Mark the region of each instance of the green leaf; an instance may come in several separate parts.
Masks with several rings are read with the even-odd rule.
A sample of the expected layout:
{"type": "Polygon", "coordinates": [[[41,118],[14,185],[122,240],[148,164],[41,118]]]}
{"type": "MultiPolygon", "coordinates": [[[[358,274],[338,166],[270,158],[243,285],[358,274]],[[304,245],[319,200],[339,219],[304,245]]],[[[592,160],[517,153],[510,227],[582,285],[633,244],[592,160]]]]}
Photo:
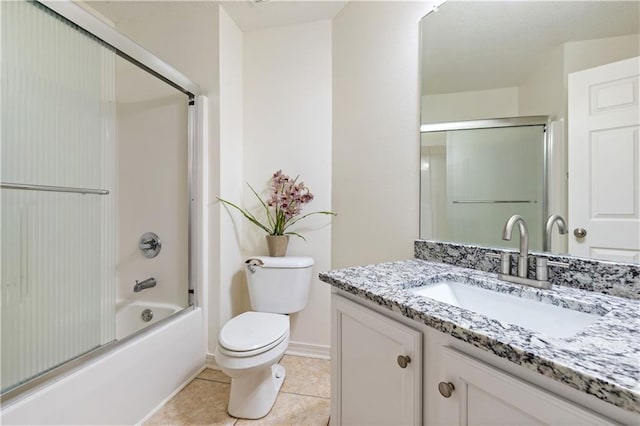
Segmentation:
{"type": "Polygon", "coordinates": [[[215,197],[220,201],[227,205],[232,207],[236,209],[243,214],[245,218],[246,218],[252,223],[264,230],[271,235],[272,231],[271,230],[258,221],[250,212],[239,207],[233,203],[229,201],[223,199],[219,197],[215,197]]]}
{"type": "Polygon", "coordinates": [[[317,214],[324,214],[336,216],[338,215],[334,212],[328,211],[319,211],[315,212],[312,212],[296,218],[291,218],[289,222],[286,226],[287,227],[291,226],[301,220],[309,216],[317,214]]]}
{"type": "Polygon", "coordinates": [[[295,232],[286,232],[283,234],[288,235],[293,235],[299,237],[305,241],[305,242],[307,241],[305,237],[300,234],[295,232]]]}

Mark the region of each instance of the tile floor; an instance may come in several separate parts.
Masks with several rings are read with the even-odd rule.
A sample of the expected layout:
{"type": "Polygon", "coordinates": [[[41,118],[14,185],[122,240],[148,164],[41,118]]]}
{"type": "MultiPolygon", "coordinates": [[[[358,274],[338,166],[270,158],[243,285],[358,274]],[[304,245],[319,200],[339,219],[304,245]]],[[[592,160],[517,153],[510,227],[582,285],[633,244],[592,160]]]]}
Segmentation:
{"type": "Polygon", "coordinates": [[[226,412],[230,386],[230,378],[220,371],[207,369],[191,382],[144,424],[149,425],[238,425],[327,425],[329,420],[330,404],[330,369],[328,360],[324,360],[285,355],[281,362],[286,369],[287,375],[274,406],[266,417],[256,420],[245,420],[232,417],[226,412]]]}

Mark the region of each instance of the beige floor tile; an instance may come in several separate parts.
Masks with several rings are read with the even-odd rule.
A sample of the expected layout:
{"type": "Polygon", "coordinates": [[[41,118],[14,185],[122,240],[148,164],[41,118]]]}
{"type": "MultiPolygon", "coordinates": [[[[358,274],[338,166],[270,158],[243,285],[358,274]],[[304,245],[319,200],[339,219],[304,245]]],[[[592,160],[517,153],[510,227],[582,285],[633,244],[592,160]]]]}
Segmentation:
{"type": "Polygon", "coordinates": [[[324,398],[312,397],[281,392],[278,397],[274,406],[268,415],[261,419],[255,420],[249,420],[239,419],[236,424],[237,426],[272,425],[289,425],[304,426],[327,425],[330,412],[330,401],[324,398]]]}
{"type": "Polygon", "coordinates": [[[285,355],[281,362],[287,371],[286,377],[280,392],[285,392],[326,398],[330,398],[330,361],[326,360],[300,357],[296,356],[285,355]]]}
{"type": "Polygon", "coordinates": [[[201,379],[209,380],[226,383],[230,383],[232,379],[221,371],[210,369],[206,369],[201,373],[197,377],[201,379]]]}
{"type": "Polygon", "coordinates": [[[151,425],[208,425],[212,424],[221,425],[233,425],[236,419],[227,415],[227,407],[230,385],[207,380],[195,379],[190,383],[173,398],[158,412],[144,424],[151,425]]]}

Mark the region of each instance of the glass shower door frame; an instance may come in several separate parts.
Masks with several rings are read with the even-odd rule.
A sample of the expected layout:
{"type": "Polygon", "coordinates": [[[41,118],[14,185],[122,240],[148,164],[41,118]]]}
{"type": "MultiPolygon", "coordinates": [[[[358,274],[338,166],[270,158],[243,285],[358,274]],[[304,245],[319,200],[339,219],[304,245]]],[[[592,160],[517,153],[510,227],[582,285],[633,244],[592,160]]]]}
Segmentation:
{"type": "MultiPolygon", "coordinates": [[[[542,167],[542,193],[541,208],[543,220],[548,217],[549,200],[548,181],[548,172],[550,161],[550,139],[549,130],[551,122],[551,117],[542,115],[540,116],[526,116],[464,121],[423,124],[420,127],[420,133],[441,132],[460,130],[488,129],[495,128],[534,126],[543,126],[544,132],[543,138],[542,167]]],[[[547,236],[545,232],[542,232],[542,241],[543,247],[547,247],[547,236]]]]}
{"type": "MultiPolygon", "coordinates": [[[[201,303],[196,288],[202,288],[195,283],[203,277],[202,268],[202,242],[197,237],[201,227],[207,227],[198,221],[197,209],[202,207],[201,198],[203,194],[198,178],[201,174],[204,166],[204,161],[198,162],[197,153],[203,149],[196,145],[196,139],[201,140],[202,136],[198,130],[205,127],[199,122],[205,118],[198,106],[205,107],[199,86],[177,70],[93,15],[85,9],[69,0],[43,1],[38,2],[115,49],[117,54],[188,96],[187,115],[187,165],[188,219],[187,223],[188,235],[188,307],[174,315],[177,315],[193,309],[201,303]]],[[[172,318],[169,317],[123,339],[110,342],[69,360],[3,393],[0,399],[3,405],[37,387],[44,385],[54,378],[71,371],[102,355],[139,334],[160,326],[172,318]]],[[[41,190],[51,190],[56,188],[37,188],[41,190]]],[[[86,188],[79,188],[83,193],[86,188]]]]}

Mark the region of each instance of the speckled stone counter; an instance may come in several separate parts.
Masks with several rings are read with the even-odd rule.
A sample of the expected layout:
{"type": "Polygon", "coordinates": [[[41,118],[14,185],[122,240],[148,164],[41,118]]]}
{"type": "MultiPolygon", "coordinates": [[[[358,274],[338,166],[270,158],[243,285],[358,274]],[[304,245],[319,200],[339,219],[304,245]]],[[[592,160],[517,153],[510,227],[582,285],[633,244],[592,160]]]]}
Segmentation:
{"type": "Polygon", "coordinates": [[[417,259],[410,260],[321,272],[320,279],[336,288],[420,322],[526,368],[532,370],[629,411],[640,413],[640,301],[612,296],[557,285],[547,291],[498,281],[495,274],[417,259]],[[593,324],[569,338],[554,338],[514,325],[494,320],[480,314],[414,294],[409,290],[438,280],[447,277],[472,285],[602,316],[593,324]]]}
{"type": "MultiPolygon", "coordinates": [[[[640,299],[640,264],[622,263],[616,263],[608,261],[547,253],[530,252],[529,263],[529,276],[535,276],[535,257],[545,257],[550,261],[561,262],[569,267],[549,266],[549,281],[555,285],[559,285],[616,296],[635,299],[640,299]]],[[[499,260],[495,257],[490,257],[489,253],[498,253],[507,252],[512,254],[512,273],[515,273],[517,264],[514,250],[484,247],[475,245],[426,240],[415,240],[414,245],[415,258],[430,261],[440,262],[462,267],[497,273],[499,269],[499,260]]]]}

